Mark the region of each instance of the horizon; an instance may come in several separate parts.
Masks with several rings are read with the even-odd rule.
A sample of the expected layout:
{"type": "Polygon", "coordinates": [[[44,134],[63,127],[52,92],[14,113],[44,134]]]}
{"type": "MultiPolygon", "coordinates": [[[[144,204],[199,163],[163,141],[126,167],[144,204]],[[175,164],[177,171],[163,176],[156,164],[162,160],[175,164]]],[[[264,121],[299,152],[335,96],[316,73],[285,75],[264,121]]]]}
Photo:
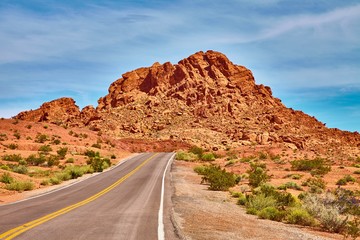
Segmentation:
{"type": "Polygon", "coordinates": [[[64,97],[72,97],[80,109],[88,105],[97,106],[97,100],[107,94],[108,87],[124,73],[138,68],[151,66],[155,62],[168,62],[175,63],[199,51],[213,50],[225,54],[233,64],[245,66],[252,71],[257,84],[263,84],[271,87],[274,97],[280,98],[286,107],[302,111],[324,123],[327,127],[350,131],[360,131],[360,67],[360,29],[357,24],[360,20],[360,4],[356,1],[304,1],[300,3],[276,0],[268,1],[258,0],[250,2],[239,0],[229,0],[227,5],[213,1],[174,1],[170,3],[166,1],[88,1],[84,4],[80,1],[62,1],[64,2],[34,0],[28,1],[19,0],[15,1],[4,0],[0,4],[0,30],[3,34],[0,38],[0,79],[2,87],[0,91],[0,117],[9,118],[22,111],[39,108],[42,103],[64,97]]]}

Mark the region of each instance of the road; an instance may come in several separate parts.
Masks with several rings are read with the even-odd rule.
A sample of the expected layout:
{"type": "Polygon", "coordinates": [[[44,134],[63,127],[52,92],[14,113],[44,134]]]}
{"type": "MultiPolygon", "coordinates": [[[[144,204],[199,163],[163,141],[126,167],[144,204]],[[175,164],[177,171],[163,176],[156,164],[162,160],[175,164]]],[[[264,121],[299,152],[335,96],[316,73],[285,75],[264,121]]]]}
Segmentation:
{"type": "MultiPolygon", "coordinates": [[[[162,192],[162,180],[165,169],[173,155],[172,153],[144,153],[131,158],[109,171],[97,175],[63,189],[48,194],[24,201],[12,204],[0,206],[0,239],[49,239],[53,240],[62,239],[138,239],[163,239],[161,216],[164,216],[165,239],[174,239],[175,235],[170,222],[170,198],[169,181],[165,181],[164,210],[163,215],[159,212],[162,192]]],[[[164,179],[169,180],[169,166],[164,179]]]]}

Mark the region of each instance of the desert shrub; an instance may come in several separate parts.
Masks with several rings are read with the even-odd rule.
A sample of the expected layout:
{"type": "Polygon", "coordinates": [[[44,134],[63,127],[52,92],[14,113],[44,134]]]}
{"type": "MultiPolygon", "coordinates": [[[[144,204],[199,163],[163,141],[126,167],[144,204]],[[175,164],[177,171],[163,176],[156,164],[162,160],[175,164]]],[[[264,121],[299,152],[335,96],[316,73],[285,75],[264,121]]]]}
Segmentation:
{"type": "Polygon", "coordinates": [[[28,172],[28,168],[26,166],[22,165],[15,165],[11,167],[11,170],[14,172],[21,174],[27,174],[28,172]]]}
{"type": "Polygon", "coordinates": [[[44,179],[46,180],[42,180],[40,184],[40,185],[44,186],[48,186],[50,183],[49,179],[44,179]]]}
{"type": "Polygon", "coordinates": [[[206,161],[214,161],[215,159],[215,157],[213,153],[204,153],[206,154],[202,154],[201,159],[201,160],[206,161]]]}
{"type": "Polygon", "coordinates": [[[270,177],[267,173],[266,166],[265,164],[254,163],[250,163],[250,170],[246,171],[249,175],[249,185],[253,187],[257,187],[266,182],[270,179],[270,177]]]}
{"type": "Polygon", "coordinates": [[[92,151],[94,150],[89,150],[87,149],[84,153],[84,155],[90,158],[97,157],[95,156],[100,157],[100,153],[98,152],[92,151]]]}
{"type": "Polygon", "coordinates": [[[116,159],[116,155],[114,154],[112,154],[111,157],[111,159],[116,159]]]}
{"type": "Polygon", "coordinates": [[[101,149],[101,144],[97,143],[93,144],[92,145],[91,147],[92,147],[96,148],[101,149]]]}
{"type": "Polygon", "coordinates": [[[32,169],[30,169],[28,175],[31,177],[46,177],[50,176],[50,172],[51,174],[50,170],[33,169],[32,169]]]}
{"type": "Polygon", "coordinates": [[[258,157],[254,156],[249,156],[245,157],[242,157],[240,160],[240,162],[244,162],[242,163],[247,162],[251,162],[251,161],[256,159],[258,157]]]}
{"type": "Polygon", "coordinates": [[[55,177],[53,177],[49,179],[49,183],[53,185],[57,185],[61,183],[62,182],[59,178],[55,177]]]}
{"type": "Polygon", "coordinates": [[[297,207],[289,209],[286,215],[285,220],[288,223],[301,225],[306,226],[311,226],[315,224],[315,220],[314,217],[309,214],[307,210],[301,207],[297,207]]]}
{"type": "Polygon", "coordinates": [[[202,166],[198,166],[194,167],[194,168],[193,170],[200,175],[204,175],[206,174],[207,166],[201,165],[202,166]]]}
{"type": "Polygon", "coordinates": [[[38,133],[35,139],[35,142],[39,143],[43,143],[49,140],[49,137],[45,134],[38,133]]]}
{"type": "Polygon", "coordinates": [[[8,171],[11,171],[11,168],[7,165],[0,164],[0,169],[8,171]]]}
{"type": "Polygon", "coordinates": [[[13,143],[12,143],[7,146],[7,147],[12,150],[14,150],[18,148],[18,145],[13,143]]]}
{"type": "Polygon", "coordinates": [[[0,136],[0,141],[4,141],[8,139],[7,134],[1,133],[0,136]]]}
{"type": "Polygon", "coordinates": [[[240,205],[245,205],[247,202],[247,200],[245,196],[243,195],[244,196],[240,196],[237,201],[237,204],[240,205]]]}
{"type": "Polygon", "coordinates": [[[202,179],[202,183],[206,183],[209,184],[209,188],[210,190],[221,191],[225,191],[232,187],[236,185],[237,181],[239,181],[238,177],[234,174],[226,171],[225,169],[221,169],[221,167],[219,166],[209,165],[211,166],[204,166],[204,168],[200,168],[194,169],[198,174],[203,175],[202,179]]]}
{"type": "Polygon", "coordinates": [[[68,158],[66,161],[66,163],[74,163],[75,159],[74,161],[74,158],[68,158]]]}
{"type": "Polygon", "coordinates": [[[313,175],[323,175],[327,173],[331,170],[331,166],[326,163],[325,164],[325,160],[320,158],[314,158],[316,159],[308,160],[295,160],[291,162],[292,167],[291,168],[292,170],[301,171],[307,171],[311,173],[313,175]]]}
{"type": "Polygon", "coordinates": [[[87,162],[88,166],[89,164],[95,172],[101,172],[107,168],[111,166],[111,163],[110,159],[106,158],[104,158],[96,156],[97,157],[90,158],[87,162]]]}
{"type": "Polygon", "coordinates": [[[30,181],[14,181],[16,180],[12,181],[12,182],[5,185],[5,189],[9,190],[20,191],[18,192],[27,191],[34,189],[34,183],[30,181]]]}
{"type": "Polygon", "coordinates": [[[3,160],[13,162],[20,162],[18,161],[22,160],[22,156],[19,154],[12,154],[8,155],[4,155],[2,158],[3,160]]]}
{"type": "Polygon", "coordinates": [[[40,154],[37,156],[34,154],[29,155],[26,159],[26,161],[29,165],[36,166],[43,164],[46,162],[46,157],[44,155],[40,154]]]}
{"type": "Polygon", "coordinates": [[[300,174],[290,174],[284,177],[285,178],[290,178],[296,180],[298,180],[302,178],[304,176],[300,174]]]}
{"type": "Polygon", "coordinates": [[[44,146],[40,146],[38,150],[40,152],[44,154],[47,154],[52,151],[52,149],[50,145],[42,145],[44,146]]]}
{"type": "Polygon", "coordinates": [[[326,184],[324,180],[320,178],[314,177],[313,178],[309,178],[301,184],[303,185],[301,186],[308,186],[309,188],[309,192],[312,193],[322,193],[325,188],[326,188],[326,184]]]}
{"type": "Polygon", "coordinates": [[[65,171],[69,173],[71,177],[71,179],[75,179],[82,176],[84,174],[84,170],[79,166],[67,166],[65,169],[65,171]]]}
{"type": "Polygon", "coordinates": [[[303,189],[295,183],[293,182],[288,182],[278,187],[279,191],[280,190],[292,189],[302,191],[303,189]]]}
{"type": "Polygon", "coordinates": [[[12,135],[17,139],[20,139],[21,137],[20,133],[17,131],[12,135]]]}
{"type": "Polygon", "coordinates": [[[360,170],[356,170],[355,169],[354,174],[360,174],[360,170]]]}
{"type": "Polygon", "coordinates": [[[267,219],[275,221],[281,221],[284,217],[285,213],[284,212],[277,209],[276,207],[270,206],[271,207],[267,207],[259,211],[257,215],[262,219],[267,219]]]}
{"type": "Polygon", "coordinates": [[[345,227],[345,232],[344,234],[345,238],[351,237],[354,240],[360,237],[360,217],[358,216],[357,216],[352,220],[347,222],[346,229],[345,227]]]}
{"type": "Polygon", "coordinates": [[[49,167],[56,166],[60,164],[59,157],[60,156],[54,155],[50,155],[49,157],[48,155],[46,162],[47,162],[47,166],[49,167]]]}
{"type": "Polygon", "coordinates": [[[177,152],[175,157],[177,160],[190,161],[195,161],[199,158],[198,157],[196,154],[189,152],[189,153],[182,151],[178,151],[180,152],[177,152]]]}
{"type": "Polygon", "coordinates": [[[9,173],[3,173],[0,177],[0,182],[7,184],[11,183],[14,179],[13,179],[9,173]]]}
{"type": "Polygon", "coordinates": [[[65,157],[68,151],[68,148],[66,147],[62,147],[58,149],[57,152],[58,155],[60,159],[65,159],[65,157]]]}
{"type": "Polygon", "coordinates": [[[26,126],[27,129],[31,129],[32,127],[32,125],[30,124],[26,126]]]}
{"type": "Polygon", "coordinates": [[[247,210],[247,213],[251,214],[256,215],[262,210],[269,207],[273,207],[276,208],[277,206],[277,202],[275,198],[271,196],[267,196],[264,194],[260,194],[258,195],[252,195],[248,197],[247,202],[245,205],[247,210]]]}
{"type": "Polygon", "coordinates": [[[61,140],[57,139],[54,139],[52,142],[53,144],[58,145],[61,143],[61,140]]]}
{"type": "Polygon", "coordinates": [[[198,157],[200,160],[202,156],[204,152],[204,151],[201,147],[193,146],[192,146],[189,151],[190,152],[198,156],[198,157]]]}
{"type": "Polygon", "coordinates": [[[356,182],[356,179],[350,175],[347,175],[337,181],[336,185],[345,185],[349,182],[356,182]]]}
{"type": "Polygon", "coordinates": [[[270,185],[271,184],[262,184],[260,188],[259,188],[252,191],[256,194],[263,194],[267,197],[270,196],[274,198],[279,206],[283,207],[292,206],[294,205],[296,201],[292,194],[290,193],[285,192],[277,191],[275,187],[270,185]]]}
{"type": "Polygon", "coordinates": [[[259,158],[260,160],[264,160],[268,158],[266,157],[268,157],[266,153],[260,152],[259,154],[259,158]]]}
{"type": "Polygon", "coordinates": [[[321,196],[317,195],[310,194],[306,196],[303,200],[303,205],[306,210],[320,222],[322,227],[326,230],[332,232],[339,232],[343,231],[346,225],[347,218],[340,214],[340,206],[336,203],[335,198],[332,194],[328,193],[321,196]]]}

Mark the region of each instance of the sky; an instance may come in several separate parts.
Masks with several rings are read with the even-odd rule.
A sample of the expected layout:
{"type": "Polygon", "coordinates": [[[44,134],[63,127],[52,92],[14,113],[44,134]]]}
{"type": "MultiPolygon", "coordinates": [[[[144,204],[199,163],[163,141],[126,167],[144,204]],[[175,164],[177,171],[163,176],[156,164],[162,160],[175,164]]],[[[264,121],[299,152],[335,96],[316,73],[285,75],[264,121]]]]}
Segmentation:
{"type": "Polygon", "coordinates": [[[0,0],[0,117],[9,118],[24,110],[36,109],[44,102],[63,97],[72,97],[80,108],[90,105],[97,106],[97,100],[107,94],[109,85],[126,72],[142,67],[150,66],[155,62],[169,62],[175,63],[199,51],[214,50],[224,53],[233,63],[247,67],[252,71],[258,84],[265,84],[272,88],[274,96],[280,98],[286,106],[297,110],[301,110],[323,122],[329,127],[352,131],[360,131],[360,2],[356,0],[223,0],[146,0],[112,0],[0,0]]]}

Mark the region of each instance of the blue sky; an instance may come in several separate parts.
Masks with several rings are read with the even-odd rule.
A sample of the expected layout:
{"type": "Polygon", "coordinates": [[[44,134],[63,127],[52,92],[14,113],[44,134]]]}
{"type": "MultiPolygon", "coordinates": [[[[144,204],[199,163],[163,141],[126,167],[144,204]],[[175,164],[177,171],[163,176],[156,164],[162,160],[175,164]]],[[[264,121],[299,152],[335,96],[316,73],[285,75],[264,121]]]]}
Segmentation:
{"type": "Polygon", "coordinates": [[[151,65],[155,62],[163,63],[167,61],[174,63],[200,50],[206,51],[210,49],[222,52],[234,63],[245,66],[252,70],[257,82],[270,86],[275,96],[281,99],[286,106],[301,110],[325,123],[329,126],[352,131],[360,131],[360,2],[356,0],[304,0],[300,1],[290,0],[227,0],[221,1],[213,0],[131,1],[89,0],[85,1],[75,0],[0,0],[0,117],[11,117],[21,111],[38,108],[43,102],[66,96],[74,98],[81,108],[87,105],[97,105],[98,98],[105,95],[110,84],[124,73],[137,68],[151,65]]]}

